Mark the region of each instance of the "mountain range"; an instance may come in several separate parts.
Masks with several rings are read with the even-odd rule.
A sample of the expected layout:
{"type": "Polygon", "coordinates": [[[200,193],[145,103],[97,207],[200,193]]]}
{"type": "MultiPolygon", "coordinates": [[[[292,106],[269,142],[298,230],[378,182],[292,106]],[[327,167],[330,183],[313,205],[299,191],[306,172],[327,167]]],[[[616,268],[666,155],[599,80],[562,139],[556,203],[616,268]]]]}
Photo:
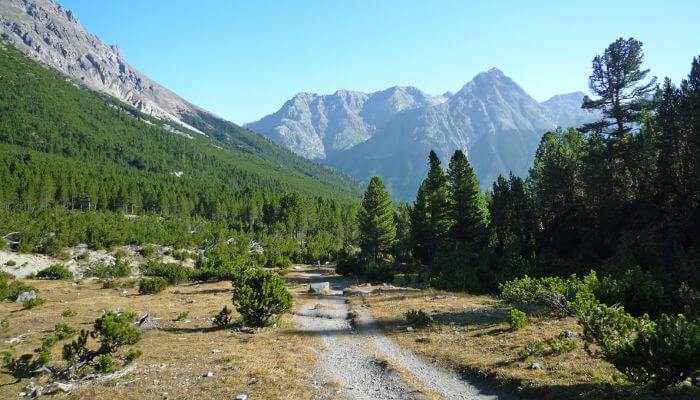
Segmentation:
{"type": "Polygon", "coordinates": [[[432,96],[414,87],[396,86],[379,92],[369,93],[340,90],[330,95],[301,93],[285,103],[280,110],[245,126],[282,144],[298,154],[320,161],[364,181],[378,174],[393,194],[402,200],[412,200],[427,170],[427,154],[434,149],[445,165],[456,148],[465,151],[484,189],[488,189],[499,174],[506,175],[510,172],[522,176],[527,173],[542,135],[558,126],[576,126],[600,118],[597,114],[589,113],[579,108],[585,93],[577,92],[555,96],[540,104],[500,70],[494,68],[478,75],[456,92],[432,96]]]}

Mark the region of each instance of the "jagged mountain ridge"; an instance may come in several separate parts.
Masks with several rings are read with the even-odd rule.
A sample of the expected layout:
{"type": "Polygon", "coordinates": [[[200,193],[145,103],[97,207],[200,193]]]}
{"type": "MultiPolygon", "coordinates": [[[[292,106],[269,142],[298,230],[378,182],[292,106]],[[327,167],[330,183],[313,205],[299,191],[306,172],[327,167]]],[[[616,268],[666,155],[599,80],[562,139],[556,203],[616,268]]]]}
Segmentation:
{"type": "Polygon", "coordinates": [[[289,148],[296,153],[312,159],[327,159],[337,153],[348,149],[371,138],[376,131],[395,115],[401,111],[420,108],[446,101],[443,96],[430,96],[414,87],[395,86],[385,90],[372,93],[366,93],[354,91],[340,90],[330,95],[319,95],[311,93],[299,93],[284,104],[280,110],[257,121],[244,126],[263,134],[289,148]]]}
{"type": "MultiPolygon", "coordinates": [[[[500,173],[506,175],[511,171],[518,175],[526,175],[542,134],[559,126],[577,126],[597,117],[579,108],[583,93],[577,92],[554,97],[540,104],[500,70],[494,68],[476,76],[456,92],[434,97],[410,87],[414,96],[430,100],[427,105],[415,100],[404,107],[389,108],[382,118],[365,119],[361,113],[352,113],[353,128],[351,146],[335,148],[328,152],[322,135],[334,137],[337,142],[344,141],[347,130],[333,128],[329,125],[318,127],[313,122],[329,119],[317,107],[314,118],[299,118],[297,100],[301,97],[331,102],[342,93],[353,93],[356,99],[396,90],[392,88],[371,94],[356,92],[339,91],[332,95],[301,94],[288,102],[277,112],[246,126],[281,143],[301,155],[322,159],[324,163],[365,181],[378,174],[395,196],[405,200],[412,199],[427,169],[426,156],[433,148],[446,165],[454,150],[460,149],[466,152],[482,184],[482,189],[487,189],[500,173]],[[303,123],[304,131],[294,129],[303,123]]],[[[334,119],[350,118],[348,112],[334,119]]]]}

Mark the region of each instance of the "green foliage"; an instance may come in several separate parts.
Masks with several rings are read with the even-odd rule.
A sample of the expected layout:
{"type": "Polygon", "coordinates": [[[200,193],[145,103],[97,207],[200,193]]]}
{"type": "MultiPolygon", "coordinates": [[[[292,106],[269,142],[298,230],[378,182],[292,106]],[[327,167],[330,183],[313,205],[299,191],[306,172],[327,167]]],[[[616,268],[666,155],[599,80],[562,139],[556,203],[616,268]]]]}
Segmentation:
{"type": "Polygon", "coordinates": [[[155,247],[151,245],[147,245],[142,247],[139,252],[144,258],[151,258],[156,252],[156,251],[155,247]]]}
{"type": "Polygon", "coordinates": [[[335,272],[339,274],[339,275],[348,276],[352,275],[357,276],[364,274],[365,267],[366,261],[358,254],[352,254],[345,249],[338,255],[338,258],[335,269],[335,272]]]}
{"type": "Polygon", "coordinates": [[[36,298],[29,299],[23,302],[23,309],[30,309],[44,304],[46,300],[39,297],[34,297],[36,298]]]}
{"type": "Polygon", "coordinates": [[[67,308],[63,310],[61,315],[66,318],[76,316],[77,314],[78,313],[70,308],[67,308]]]}
{"type": "Polygon", "coordinates": [[[611,363],[633,382],[650,383],[659,386],[667,386],[682,382],[689,378],[693,378],[695,383],[700,373],[700,322],[696,316],[689,318],[682,314],[675,316],[662,315],[657,321],[650,321],[646,315],[640,318],[635,318],[620,308],[609,307],[592,298],[578,303],[578,323],[582,325],[587,352],[593,356],[602,358],[611,363]]]}
{"type": "Polygon", "coordinates": [[[102,282],[102,288],[105,289],[113,289],[118,287],[118,281],[117,281],[113,279],[107,279],[102,282]]]}
{"type": "Polygon", "coordinates": [[[176,263],[161,263],[150,261],[141,267],[142,274],[148,276],[161,277],[166,279],[168,283],[175,284],[189,281],[192,274],[192,269],[176,263]]]}
{"type": "Polygon", "coordinates": [[[73,336],[78,332],[78,329],[69,325],[65,323],[60,323],[55,325],[54,332],[55,337],[59,340],[63,340],[73,336]]]}
{"type": "Polygon", "coordinates": [[[664,288],[661,282],[654,280],[650,272],[643,272],[639,266],[628,270],[618,279],[615,279],[611,276],[606,276],[599,280],[596,280],[594,275],[587,283],[597,299],[606,304],[622,304],[632,315],[641,315],[647,313],[653,316],[658,316],[663,310],[668,308],[668,298],[664,294],[664,288]]]}
{"type": "Polygon", "coordinates": [[[63,265],[59,264],[56,264],[41,270],[37,273],[37,277],[41,279],[60,280],[69,280],[73,278],[73,273],[69,270],[63,265]]]}
{"type": "Polygon", "coordinates": [[[228,307],[224,306],[222,310],[215,316],[212,322],[214,326],[220,329],[225,329],[231,326],[232,322],[232,315],[231,317],[232,311],[228,307]]]}
{"type": "Polygon", "coordinates": [[[110,354],[103,354],[98,357],[95,366],[95,371],[102,373],[109,373],[114,371],[114,362],[110,354]]]}
{"type": "Polygon", "coordinates": [[[184,320],[189,316],[189,312],[185,312],[187,311],[183,312],[180,312],[176,318],[176,321],[180,321],[184,320]]]}
{"type": "Polygon", "coordinates": [[[381,282],[386,283],[393,282],[394,278],[394,271],[391,263],[385,262],[376,262],[373,260],[371,260],[366,263],[364,271],[364,276],[368,281],[373,282],[381,282]]]}
{"type": "Polygon", "coordinates": [[[4,329],[2,330],[6,330],[10,327],[10,323],[8,319],[6,318],[2,318],[4,319],[0,320],[0,328],[4,329]]]}
{"type": "Polygon", "coordinates": [[[529,325],[531,321],[525,313],[517,309],[512,309],[508,314],[508,321],[511,327],[511,329],[516,330],[521,329],[529,325]]]}
{"type": "Polygon", "coordinates": [[[132,272],[131,267],[129,263],[120,259],[115,259],[110,265],[106,265],[102,262],[88,268],[85,273],[86,276],[92,276],[102,278],[109,278],[126,277],[130,276],[132,272]]]}
{"type": "Polygon", "coordinates": [[[151,279],[143,279],[139,280],[139,286],[138,290],[140,295],[151,294],[156,294],[162,292],[166,288],[168,283],[167,280],[161,277],[155,277],[151,279]]]}
{"type": "Polygon", "coordinates": [[[365,193],[360,211],[357,216],[360,235],[360,246],[363,252],[373,258],[377,261],[392,248],[395,242],[396,226],[394,219],[394,215],[388,193],[379,177],[375,176],[371,180],[365,193]]]}
{"type": "Polygon", "coordinates": [[[291,310],[292,302],[292,295],[288,292],[282,279],[273,272],[260,269],[254,269],[246,272],[239,280],[233,282],[234,287],[232,300],[237,310],[242,316],[244,323],[254,326],[263,326],[275,321],[283,314],[291,310]]]}
{"type": "MultiPolygon", "coordinates": [[[[64,345],[62,355],[69,365],[67,372],[71,373],[84,371],[86,367],[91,366],[98,372],[108,372],[113,370],[115,366],[114,362],[115,356],[121,347],[138,343],[142,337],[141,331],[131,323],[137,318],[135,313],[116,313],[111,311],[106,313],[96,320],[91,331],[81,330],[80,334],[76,340],[64,345]],[[95,338],[100,344],[99,348],[93,350],[88,347],[88,337],[95,338]]],[[[126,355],[116,357],[124,360],[124,366],[142,354],[141,352],[130,349],[126,355]]]]}
{"type": "Polygon", "coordinates": [[[567,278],[553,277],[539,278],[539,279],[526,276],[520,279],[517,278],[500,285],[502,299],[511,304],[522,307],[532,308],[534,309],[539,308],[546,312],[550,312],[560,315],[566,315],[573,314],[574,311],[571,303],[582,293],[590,293],[590,288],[574,274],[567,278]]]}
{"type": "Polygon", "coordinates": [[[412,309],[403,314],[406,320],[409,325],[414,328],[421,328],[431,324],[433,322],[433,318],[421,309],[415,310],[417,309],[412,309]]]}
{"type": "Polygon", "coordinates": [[[16,265],[16,261],[14,260],[8,260],[6,263],[7,266],[14,266],[16,265]]]}

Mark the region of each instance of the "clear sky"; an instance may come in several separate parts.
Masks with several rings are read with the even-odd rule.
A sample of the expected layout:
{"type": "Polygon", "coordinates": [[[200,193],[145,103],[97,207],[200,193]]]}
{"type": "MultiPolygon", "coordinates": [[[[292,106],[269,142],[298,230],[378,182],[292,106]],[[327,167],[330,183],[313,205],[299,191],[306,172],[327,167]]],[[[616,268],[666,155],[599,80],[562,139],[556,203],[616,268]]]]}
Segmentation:
{"type": "Polygon", "coordinates": [[[276,110],[297,92],[331,93],[339,89],[375,91],[396,85],[410,85],[432,94],[457,90],[478,73],[497,66],[540,102],[553,95],[580,90],[586,91],[592,58],[618,37],[633,37],[644,42],[646,66],[658,77],[670,76],[676,83],[688,74],[693,56],[700,55],[700,1],[614,1],[451,1],[327,0],[323,1],[145,0],[57,0],[73,10],[82,24],[108,44],[118,44],[131,65],[188,100],[236,123],[250,122],[276,110]]]}

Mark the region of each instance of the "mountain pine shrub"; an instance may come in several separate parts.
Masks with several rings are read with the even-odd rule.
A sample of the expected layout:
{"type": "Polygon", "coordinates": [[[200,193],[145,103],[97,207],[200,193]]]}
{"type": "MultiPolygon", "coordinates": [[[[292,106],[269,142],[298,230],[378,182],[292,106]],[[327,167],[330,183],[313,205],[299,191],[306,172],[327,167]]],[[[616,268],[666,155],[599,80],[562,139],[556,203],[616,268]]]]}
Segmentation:
{"type": "Polygon", "coordinates": [[[275,321],[283,314],[291,310],[292,302],[292,295],[288,292],[282,279],[274,272],[261,269],[253,269],[244,274],[234,282],[234,287],[232,300],[237,310],[241,315],[245,324],[253,326],[265,326],[275,321]]]}
{"type": "Polygon", "coordinates": [[[139,282],[139,294],[156,294],[163,291],[167,286],[168,283],[166,279],[161,277],[155,277],[151,279],[141,279],[139,282]]]}
{"type": "Polygon", "coordinates": [[[73,273],[67,268],[63,265],[59,264],[55,264],[40,271],[36,274],[37,278],[43,279],[56,280],[68,280],[73,278],[73,273]]]}
{"type": "Polygon", "coordinates": [[[516,330],[521,329],[530,324],[530,320],[525,313],[517,309],[512,309],[508,314],[508,321],[511,327],[511,329],[516,330]]]}

